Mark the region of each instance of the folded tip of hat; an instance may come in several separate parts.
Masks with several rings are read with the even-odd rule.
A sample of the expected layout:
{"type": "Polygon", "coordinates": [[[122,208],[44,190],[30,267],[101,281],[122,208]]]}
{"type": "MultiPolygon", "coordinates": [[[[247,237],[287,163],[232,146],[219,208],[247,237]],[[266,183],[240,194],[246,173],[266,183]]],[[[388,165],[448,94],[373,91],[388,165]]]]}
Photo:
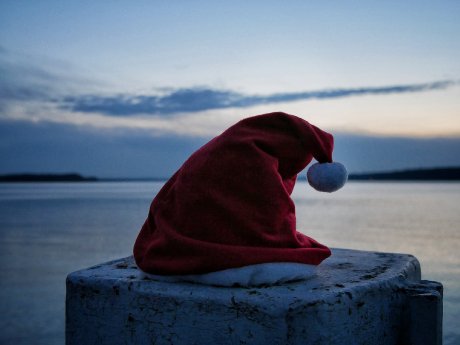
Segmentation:
{"type": "Polygon", "coordinates": [[[338,162],[333,162],[331,163],[315,163],[308,169],[307,174],[307,179],[309,183],[315,190],[323,192],[327,192],[331,193],[336,191],[343,187],[347,181],[348,177],[348,173],[344,165],[338,162]]]}

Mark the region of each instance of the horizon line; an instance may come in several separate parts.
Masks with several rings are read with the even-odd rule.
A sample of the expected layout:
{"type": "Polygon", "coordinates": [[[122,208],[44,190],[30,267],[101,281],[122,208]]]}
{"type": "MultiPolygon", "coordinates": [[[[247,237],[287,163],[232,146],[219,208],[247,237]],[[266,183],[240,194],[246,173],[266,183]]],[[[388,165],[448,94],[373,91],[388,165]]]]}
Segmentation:
{"type": "MultiPolygon", "coordinates": [[[[78,173],[73,172],[69,173],[37,173],[30,172],[26,173],[12,173],[0,174],[0,182],[8,183],[9,182],[164,182],[169,180],[173,174],[168,177],[104,177],[88,176],[78,173]]],[[[433,172],[457,171],[460,173],[460,166],[438,166],[440,167],[413,168],[409,168],[380,171],[356,172],[349,173],[349,179],[359,179],[364,177],[397,174],[405,174],[425,172],[433,172]]],[[[298,175],[302,173],[300,171],[298,175]]],[[[460,180],[460,174],[458,179],[460,180]]]]}

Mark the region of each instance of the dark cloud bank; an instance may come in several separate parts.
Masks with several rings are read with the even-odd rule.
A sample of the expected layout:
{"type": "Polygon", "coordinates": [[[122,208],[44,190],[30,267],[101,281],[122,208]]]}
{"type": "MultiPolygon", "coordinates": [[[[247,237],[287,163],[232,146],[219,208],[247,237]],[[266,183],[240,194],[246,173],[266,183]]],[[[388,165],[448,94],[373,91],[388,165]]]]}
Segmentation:
{"type": "Polygon", "coordinates": [[[380,87],[346,88],[323,90],[272,94],[263,96],[247,95],[231,91],[225,91],[206,88],[198,88],[178,89],[162,96],[142,95],[121,95],[105,96],[91,95],[76,97],[64,97],[61,107],[74,111],[98,113],[114,116],[126,116],[140,114],[165,115],[177,113],[186,113],[225,108],[241,108],[259,105],[315,99],[330,99],[364,95],[383,95],[445,89],[456,84],[454,81],[437,81],[429,83],[400,85],[380,87]]]}
{"type": "MultiPolygon", "coordinates": [[[[88,176],[142,178],[169,177],[190,155],[210,138],[197,138],[170,136],[153,137],[143,133],[119,133],[84,130],[74,126],[45,123],[14,122],[0,121],[0,135],[2,139],[0,147],[0,174],[30,172],[40,173],[47,172],[57,173],[78,172],[88,176]]],[[[356,135],[348,135],[337,133],[335,137],[334,159],[343,162],[351,172],[365,172],[424,167],[460,166],[460,138],[436,138],[426,139],[375,137],[356,135]]]]}

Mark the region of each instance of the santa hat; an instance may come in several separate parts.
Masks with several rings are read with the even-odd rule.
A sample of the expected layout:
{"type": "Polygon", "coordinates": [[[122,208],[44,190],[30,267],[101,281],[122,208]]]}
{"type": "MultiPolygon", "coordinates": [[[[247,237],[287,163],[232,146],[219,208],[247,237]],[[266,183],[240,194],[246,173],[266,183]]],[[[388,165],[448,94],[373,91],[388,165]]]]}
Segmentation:
{"type": "Polygon", "coordinates": [[[148,216],[134,244],[134,254],[137,265],[145,272],[157,275],[194,275],[265,263],[280,263],[284,262],[317,265],[331,254],[330,249],[296,230],[295,206],[290,196],[295,185],[297,174],[306,167],[313,157],[320,163],[332,163],[333,136],[295,116],[278,112],[247,118],[237,123],[196,151],[168,181],[153,200],[148,216]]]}

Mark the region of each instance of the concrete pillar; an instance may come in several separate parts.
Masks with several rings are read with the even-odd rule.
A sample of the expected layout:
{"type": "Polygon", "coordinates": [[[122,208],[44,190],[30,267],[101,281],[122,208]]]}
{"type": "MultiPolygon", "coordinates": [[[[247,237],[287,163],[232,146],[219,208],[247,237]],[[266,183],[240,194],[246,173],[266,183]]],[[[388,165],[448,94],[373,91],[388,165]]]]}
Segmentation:
{"type": "Polygon", "coordinates": [[[109,262],[70,274],[67,279],[66,316],[66,345],[83,344],[178,344],[313,344],[317,345],[376,344],[441,344],[442,304],[442,287],[439,283],[420,280],[420,267],[416,258],[410,255],[382,253],[335,249],[332,256],[318,267],[317,275],[311,279],[277,286],[253,288],[227,288],[188,284],[174,284],[143,279],[131,257],[109,262]]]}
{"type": "Polygon", "coordinates": [[[409,285],[405,288],[405,292],[408,297],[407,311],[405,316],[406,332],[406,336],[404,344],[410,345],[427,344],[433,344],[442,345],[442,317],[443,307],[442,303],[443,297],[443,288],[441,283],[423,280],[419,283],[409,285]]]}

